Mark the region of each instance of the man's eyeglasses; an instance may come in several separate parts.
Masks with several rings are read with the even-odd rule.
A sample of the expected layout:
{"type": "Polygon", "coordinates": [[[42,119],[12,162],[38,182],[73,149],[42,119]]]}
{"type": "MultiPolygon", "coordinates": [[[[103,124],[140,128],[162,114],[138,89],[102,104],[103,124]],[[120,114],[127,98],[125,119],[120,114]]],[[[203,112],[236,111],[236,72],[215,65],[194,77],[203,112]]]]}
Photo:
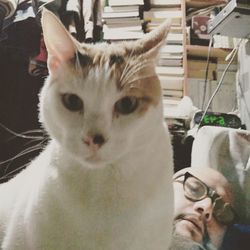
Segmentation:
{"type": "Polygon", "coordinates": [[[213,189],[209,187],[203,182],[199,179],[188,172],[186,172],[186,173],[176,177],[173,181],[183,183],[184,194],[186,198],[192,201],[198,201],[202,200],[207,197],[211,198],[213,206],[213,215],[218,222],[225,225],[229,225],[235,223],[237,219],[237,216],[233,208],[230,203],[227,203],[223,201],[222,197],[217,194],[213,189]],[[180,176],[184,176],[184,180],[179,180],[180,176]]]}

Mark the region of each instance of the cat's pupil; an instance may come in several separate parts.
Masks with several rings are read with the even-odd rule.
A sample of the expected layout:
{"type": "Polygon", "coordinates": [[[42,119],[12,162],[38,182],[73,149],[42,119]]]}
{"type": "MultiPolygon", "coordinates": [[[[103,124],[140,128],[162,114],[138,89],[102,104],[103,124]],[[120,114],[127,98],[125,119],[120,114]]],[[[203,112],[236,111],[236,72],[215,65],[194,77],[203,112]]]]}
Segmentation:
{"type": "Polygon", "coordinates": [[[122,114],[129,114],[135,111],[138,105],[138,99],[136,97],[130,96],[131,97],[128,96],[124,97],[123,98],[116,102],[115,107],[115,111],[122,114]]]}
{"type": "Polygon", "coordinates": [[[62,96],[62,100],[63,104],[68,110],[73,111],[82,111],[83,109],[83,102],[77,95],[73,94],[63,94],[62,96]]]}

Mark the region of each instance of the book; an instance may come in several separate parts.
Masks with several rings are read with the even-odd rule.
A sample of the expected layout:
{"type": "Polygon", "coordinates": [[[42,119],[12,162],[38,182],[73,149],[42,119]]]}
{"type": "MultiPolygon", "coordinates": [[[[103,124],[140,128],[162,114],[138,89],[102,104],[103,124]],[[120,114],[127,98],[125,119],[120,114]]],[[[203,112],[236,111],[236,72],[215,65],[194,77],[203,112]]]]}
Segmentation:
{"type": "Polygon", "coordinates": [[[159,79],[161,84],[162,89],[177,90],[183,90],[183,85],[184,79],[183,77],[173,76],[167,76],[159,75],[159,79]]]}
{"type": "Polygon", "coordinates": [[[183,42],[183,34],[174,33],[170,33],[172,32],[170,31],[167,37],[167,44],[182,44],[183,42]]]}
{"type": "Polygon", "coordinates": [[[182,66],[182,59],[178,59],[164,58],[159,58],[157,65],[160,66],[165,66],[169,67],[176,66],[182,66]]]}
{"type": "Polygon", "coordinates": [[[182,11],[180,10],[175,10],[171,11],[163,9],[162,11],[158,10],[155,11],[153,8],[148,11],[144,11],[143,16],[145,21],[150,20],[155,20],[171,18],[182,19],[182,11]]]}
{"type": "Polygon", "coordinates": [[[110,40],[114,41],[123,40],[128,40],[139,39],[143,37],[144,33],[141,31],[142,32],[130,31],[122,31],[120,32],[115,32],[117,33],[111,32],[105,32],[103,38],[105,40],[110,40]]]}
{"type": "Polygon", "coordinates": [[[108,0],[108,5],[111,6],[120,6],[135,5],[144,5],[144,1],[142,0],[108,0]]]}
{"type": "Polygon", "coordinates": [[[120,12],[136,11],[140,10],[139,9],[139,6],[135,5],[131,5],[133,6],[105,6],[103,10],[103,12],[107,13],[120,12]]]}
{"type": "Polygon", "coordinates": [[[113,33],[127,31],[142,31],[142,25],[132,25],[134,24],[130,25],[131,24],[126,25],[122,25],[122,24],[118,26],[119,25],[115,24],[110,25],[104,24],[103,27],[103,31],[104,33],[113,32],[113,33]]]}
{"type": "Polygon", "coordinates": [[[104,12],[102,15],[103,19],[114,18],[122,18],[135,17],[139,17],[139,11],[130,11],[128,12],[104,12]]]}
{"type": "Polygon", "coordinates": [[[175,97],[179,98],[183,97],[183,91],[181,90],[174,90],[162,89],[162,92],[163,96],[168,97],[175,97]]]}
{"type": "Polygon", "coordinates": [[[177,76],[182,76],[184,75],[184,71],[183,67],[168,67],[160,66],[156,66],[156,72],[158,75],[162,75],[177,76]]]}
{"type": "MultiPolygon", "coordinates": [[[[160,25],[164,20],[168,19],[168,17],[166,17],[164,18],[156,19],[156,18],[148,20],[143,19],[147,24],[148,29],[151,30],[152,30],[160,25]]],[[[182,22],[182,19],[178,17],[176,18],[170,18],[171,20],[171,24],[172,28],[174,26],[181,26],[182,22]]]]}
{"type": "Polygon", "coordinates": [[[141,24],[142,21],[141,21],[139,17],[128,17],[126,18],[108,18],[104,19],[105,24],[112,25],[112,24],[115,25],[115,23],[118,27],[120,24],[124,25],[141,24]]]}
{"type": "Polygon", "coordinates": [[[184,51],[184,49],[182,45],[165,45],[161,48],[160,53],[164,54],[164,53],[168,54],[172,53],[170,54],[182,54],[184,51]]]}
{"type": "Polygon", "coordinates": [[[151,7],[169,7],[181,5],[181,0],[150,0],[150,3],[151,7]]]}

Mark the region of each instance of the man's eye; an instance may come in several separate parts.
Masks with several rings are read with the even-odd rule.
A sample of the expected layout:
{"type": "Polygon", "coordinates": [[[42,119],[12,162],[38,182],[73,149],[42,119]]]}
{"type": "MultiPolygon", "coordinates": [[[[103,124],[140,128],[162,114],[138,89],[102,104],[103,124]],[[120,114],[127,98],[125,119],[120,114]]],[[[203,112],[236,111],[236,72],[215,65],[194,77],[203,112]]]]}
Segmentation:
{"type": "Polygon", "coordinates": [[[192,195],[193,195],[197,197],[202,196],[204,193],[204,188],[200,185],[198,183],[192,182],[194,183],[188,182],[186,184],[186,188],[191,196],[192,195]]]}

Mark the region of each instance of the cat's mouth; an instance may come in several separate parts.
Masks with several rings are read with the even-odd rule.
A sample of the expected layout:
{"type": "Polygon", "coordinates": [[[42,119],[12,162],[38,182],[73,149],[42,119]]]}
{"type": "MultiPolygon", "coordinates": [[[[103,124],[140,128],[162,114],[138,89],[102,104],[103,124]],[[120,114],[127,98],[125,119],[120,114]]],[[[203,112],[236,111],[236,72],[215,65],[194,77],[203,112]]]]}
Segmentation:
{"type": "Polygon", "coordinates": [[[93,154],[93,155],[86,157],[85,160],[90,163],[99,163],[101,161],[101,157],[96,154],[93,154]]]}

